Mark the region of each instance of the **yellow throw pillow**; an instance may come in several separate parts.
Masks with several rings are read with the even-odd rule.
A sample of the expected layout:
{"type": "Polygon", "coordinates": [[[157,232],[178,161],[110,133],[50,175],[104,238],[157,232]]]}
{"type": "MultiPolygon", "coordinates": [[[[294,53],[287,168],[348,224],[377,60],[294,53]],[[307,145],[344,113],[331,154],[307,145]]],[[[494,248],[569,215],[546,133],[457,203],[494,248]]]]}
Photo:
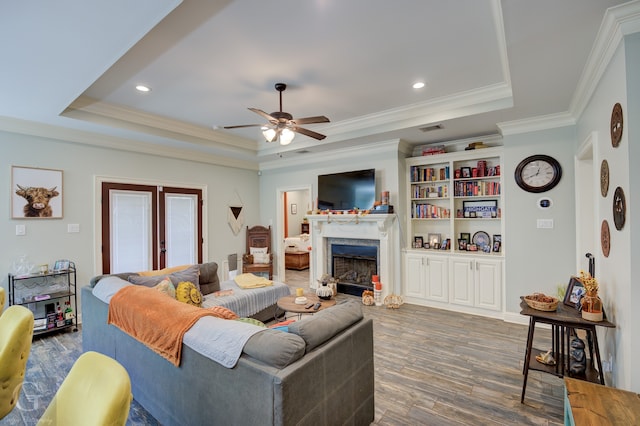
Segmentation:
{"type": "Polygon", "coordinates": [[[152,288],[157,290],[171,297],[172,298],[176,298],[176,291],[171,281],[168,277],[164,277],[166,278],[152,288]]]}
{"type": "Polygon", "coordinates": [[[202,303],[202,295],[201,293],[192,282],[183,281],[179,283],[176,289],[176,298],[178,301],[196,306],[201,307],[202,303]]]}

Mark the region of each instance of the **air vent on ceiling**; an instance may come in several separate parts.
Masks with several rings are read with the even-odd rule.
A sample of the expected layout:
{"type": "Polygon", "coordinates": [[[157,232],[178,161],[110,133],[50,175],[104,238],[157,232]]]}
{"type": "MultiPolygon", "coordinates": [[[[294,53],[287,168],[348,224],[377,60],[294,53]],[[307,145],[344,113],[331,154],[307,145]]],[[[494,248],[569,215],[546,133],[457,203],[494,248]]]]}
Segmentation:
{"type": "Polygon", "coordinates": [[[310,151],[305,149],[301,149],[303,150],[294,151],[299,154],[304,154],[312,152],[310,151]]]}
{"type": "Polygon", "coordinates": [[[444,128],[442,124],[438,124],[434,125],[428,126],[420,128],[418,129],[423,132],[428,132],[442,129],[444,128]]]}

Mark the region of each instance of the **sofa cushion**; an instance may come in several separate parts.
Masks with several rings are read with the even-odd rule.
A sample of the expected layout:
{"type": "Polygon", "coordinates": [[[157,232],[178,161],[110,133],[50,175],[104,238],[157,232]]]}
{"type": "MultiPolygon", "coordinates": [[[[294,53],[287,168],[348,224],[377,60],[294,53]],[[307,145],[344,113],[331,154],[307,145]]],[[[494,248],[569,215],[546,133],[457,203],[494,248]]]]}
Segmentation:
{"type": "Polygon", "coordinates": [[[176,288],[180,282],[192,282],[199,290],[199,265],[192,265],[183,270],[164,275],[158,275],[144,276],[137,274],[128,275],[127,280],[133,284],[142,285],[149,287],[154,287],[167,277],[168,277],[176,288]]]}
{"type": "Polygon", "coordinates": [[[172,267],[168,267],[163,269],[157,270],[153,270],[138,272],[139,275],[144,276],[162,276],[170,274],[175,272],[182,271],[190,267],[190,263],[185,265],[181,265],[172,267]]]}
{"type": "Polygon", "coordinates": [[[301,358],[302,358],[305,352],[305,341],[299,336],[271,329],[265,328],[264,330],[251,336],[243,348],[244,353],[255,359],[278,368],[283,368],[301,358]]]}
{"type": "Polygon", "coordinates": [[[320,311],[309,318],[290,324],[288,328],[289,333],[296,334],[303,338],[306,344],[306,352],[308,352],[325,342],[351,325],[359,321],[363,318],[361,304],[351,300],[320,311]]]}
{"type": "Polygon", "coordinates": [[[254,318],[244,317],[240,318],[236,318],[237,321],[239,321],[255,325],[257,326],[266,328],[266,326],[263,322],[258,320],[254,318]]]}
{"type": "Polygon", "coordinates": [[[200,274],[199,277],[199,281],[200,289],[203,295],[207,295],[215,292],[220,290],[220,284],[218,274],[218,264],[214,262],[209,262],[199,265],[200,274]]]}

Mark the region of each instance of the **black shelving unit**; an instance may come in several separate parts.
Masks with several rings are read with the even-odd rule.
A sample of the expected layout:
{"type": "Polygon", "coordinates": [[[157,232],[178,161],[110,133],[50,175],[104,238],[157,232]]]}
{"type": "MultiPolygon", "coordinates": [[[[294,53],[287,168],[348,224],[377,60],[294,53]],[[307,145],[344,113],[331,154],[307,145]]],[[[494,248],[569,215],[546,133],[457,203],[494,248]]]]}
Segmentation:
{"type": "Polygon", "coordinates": [[[69,262],[69,267],[63,270],[56,270],[40,273],[16,275],[8,273],[9,293],[9,305],[24,305],[33,312],[36,321],[34,325],[34,335],[44,334],[65,329],[70,329],[77,332],[77,305],[76,268],[74,262],[69,262]],[[66,307],[60,305],[63,319],[59,318],[55,305],[67,302],[73,311],[73,317],[68,319],[65,311],[66,307]]]}

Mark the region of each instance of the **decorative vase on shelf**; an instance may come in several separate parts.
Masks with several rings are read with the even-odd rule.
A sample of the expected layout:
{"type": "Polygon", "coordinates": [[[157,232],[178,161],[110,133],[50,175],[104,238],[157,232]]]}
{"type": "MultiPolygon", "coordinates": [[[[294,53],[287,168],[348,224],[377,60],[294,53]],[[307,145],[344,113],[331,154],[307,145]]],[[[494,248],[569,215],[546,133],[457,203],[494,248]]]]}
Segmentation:
{"type": "Polygon", "coordinates": [[[597,290],[592,292],[587,292],[581,301],[582,309],[582,315],[583,319],[590,321],[598,322],[603,320],[603,315],[602,302],[597,293],[597,290]]]}
{"type": "Polygon", "coordinates": [[[331,299],[333,296],[333,290],[329,287],[327,283],[326,282],[316,289],[316,294],[320,299],[327,300],[331,299]]]}

